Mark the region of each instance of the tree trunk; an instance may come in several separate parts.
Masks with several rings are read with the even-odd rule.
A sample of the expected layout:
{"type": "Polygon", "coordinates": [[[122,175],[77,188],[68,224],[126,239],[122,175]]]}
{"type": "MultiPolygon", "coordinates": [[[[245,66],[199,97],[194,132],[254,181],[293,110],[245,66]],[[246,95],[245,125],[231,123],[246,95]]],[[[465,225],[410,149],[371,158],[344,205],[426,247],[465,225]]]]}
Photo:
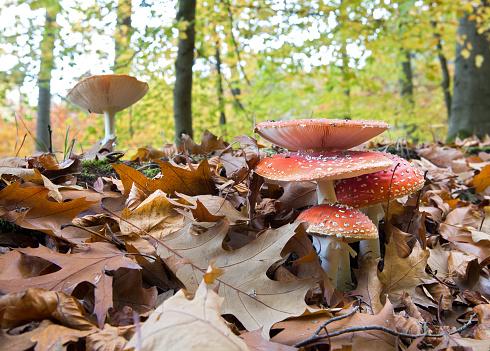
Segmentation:
{"type": "Polygon", "coordinates": [[[132,7],[131,0],[119,0],[117,11],[117,24],[114,38],[115,42],[115,57],[113,70],[115,74],[128,74],[131,70],[133,58],[135,53],[130,47],[131,39],[134,30],[131,24],[132,7]]]}
{"type": "Polygon", "coordinates": [[[447,60],[443,52],[441,35],[437,31],[437,22],[432,20],[432,25],[435,29],[435,33],[434,36],[437,41],[436,48],[437,54],[440,64],[443,77],[442,86],[447,113],[448,121],[450,118],[452,98],[450,89],[450,85],[451,79],[448,66],[447,60]]]}
{"type": "Polygon", "coordinates": [[[218,95],[219,109],[220,115],[219,124],[221,125],[225,125],[226,123],[226,118],[224,110],[223,91],[223,87],[221,69],[221,60],[220,55],[219,42],[217,42],[216,45],[216,55],[215,53],[216,59],[217,73],[218,95]]]}
{"type": "Polygon", "coordinates": [[[195,24],[196,0],[179,0],[179,10],[177,17],[177,21],[186,21],[189,23],[185,31],[180,33],[178,45],[178,53],[175,65],[176,71],[176,80],[174,88],[174,107],[175,135],[177,143],[180,143],[180,139],[183,133],[193,137],[192,120],[192,69],[194,61],[195,35],[195,24]]]}
{"type": "Polygon", "coordinates": [[[36,131],[37,139],[36,151],[51,151],[50,138],[48,127],[50,124],[50,108],[51,98],[50,87],[51,73],[54,68],[54,57],[53,53],[54,49],[54,43],[56,35],[55,31],[56,23],[56,16],[58,12],[57,5],[55,6],[46,8],[45,25],[42,40],[40,46],[41,53],[40,62],[40,71],[38,75],[38,87],[39,91],[38,104],[37,129],[36,131]]]}
{"type": "Polygon", "coordinates": [[[411,61],[411,53],[406,50],[402,49],[404,53],[404,58],[405,58],[402,62],[402,69],[403,75],[400,81],[401,85],[401,95],[404,100],[408,103],[412,109],[414,105],[413,90],[414,90],[413,81],[411,61]]]}
{"type": "MultiPolygon", "coordinates": [[[[465,14],[459,19],[458,37],[465,42],[457,41],[456,50],[456,56],[453,97],[449,122],[448,140],[452,140],[457,136],[464,138],[473,135],[483,137],[487,134],[490,134],[490,84],[488,84],[490,77],[490,46],[489,42],[486,38],[487,33],[478,34],[476,20],[470,21],[468,18],[470,14],[465,14]],[[470,51],[467,60],[462,56],[468,52],[462,50],[470,51]],[[476,62],[480,62],[481,66],[478,68],[476,62]]],[[[490,5],[480,5],[487,7],[490,5]]]]}

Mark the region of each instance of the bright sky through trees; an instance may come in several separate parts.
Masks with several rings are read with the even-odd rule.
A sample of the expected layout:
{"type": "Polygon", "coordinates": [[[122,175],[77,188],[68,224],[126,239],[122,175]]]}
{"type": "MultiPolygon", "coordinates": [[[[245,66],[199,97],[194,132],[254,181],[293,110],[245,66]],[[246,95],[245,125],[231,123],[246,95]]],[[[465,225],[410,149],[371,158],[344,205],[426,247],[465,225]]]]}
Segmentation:
{"type": "MultiPolygon", "coordinates": [[[[51,87],[54,102],[59,102],[77,81],[79,77],[97,74],[110,73],[114,58],[114,45],[113,36],[116,19],[115,13],[101,6],[100,13],[103,17],[103,21],[89,20],[89,25],[100,29],[101,33],[91,32],[92,43],[85,47],[86,52],[76,56],[73,62],[62,56],[59,45],[55,50],[56,68],[53,72],[51,87]]],[[[332,28],[336,26],[335,17],[329,14],[324,21],[316,21],[313,25],[303,29],[297,29],[287,35],[281,35],[275,41],[268,40],[269,34],[256,35],[251,38],[243,40],[243,50],[247,53],[278,49],[286,43],[301,46],[307,41],[320,38],[320,33],[325,32],[328,27],[332,28]]],[[[170,27],[175,23],[176,1],[154,2],[150,6],[144,1],[135,0],[133,4],[132,26],[136,29],[133,41],[141,37],[147,26],[159,26],[170,27]],[[151,16],[150,11],[154,11],[159,16],[151,16]]],[[[43,9],[31,10],[26,3],[16,6],[5,7],[6,0],[0,0],[1,11],[0,16],[1,29],[9,28],[17,33],[17,44],[24,45],[29,39],[25,33],[30,21],[36,25],[43,26],[43,9]],[[21,26],[14,27],[16,15],[21,19],[21,26]]],[[[70,25],[86,21],[82,13],[72,9],[75,4],[74,0],[61,0],[61,4],[68,14],[58,16],[57,22],[61,28],[61,37],[67,45],[74,46],[83,42],[82,33],[69,31],[70,25]]],[[[285,59],[283,68],[294,62],[301,62],[304,70],[308,73],[313,66],[326,65],[332,61],[335,47],[322,46],[315,54],[309,56],[304,53],[292,53],[291,57],[285,59]]],[[[351,59],[349,64],[353,66],[356,58],[358,68],[362,67],[366,58],[371,52],[361,50],[357,43],[349,43],[346,47],[351,59]]],[[[28,96],[29,104],[35,105],[37,98],[36,79],[28,76],[21,89],[22,93],[28,96]]],[[[7,71],[19,63],[19,59],[14,55],[2,55],[3,70],[7,71]]],[[[284,5],[280,1],[274,8],[278,13],[268,18],[271,26],[279,24],[286,18],[280,14],[284,5]]],[[[164,59],[150,63],[148,69],[153,71],[172,65],[173,61],[164,59]]],[[[210,68],[197,58],[194,70],[206,73],[210,68]]],[[[249,27],[249,19],[245,10],[237,27],[243,28],[249,27]]],[[[94,1],[82,0],[79,5],[82,9],[92,5],[94,1]]],[[[303,20],[296,14],[287,19],[293,23],[299,23],[303,20]]],[[[378,19],[384,15],[382,10],[373,9],[373,16],[378,19]]],[[[39,68],[38,63],[33,63],[33,70],[28,73],[34,77],[39,68]]],[[[18,101],[18,91],[11,91],[11,100],[18,101]]],[[[41,39],[41,33],[37,33],[31,40],[38,43],[41,39]]],[[[20,58],[21,64],[26,64],[29,59],[20,58]]],[[[229,75],[229,69],[223,67],[223,74],[229,75]]],[[[171,84],[175,77],[164,77],[171,84]]],[[[178,29],[173,29],[174,38],[178,36],[178,29]]],[[[160,45],[157,41],[152,45],[160,45]]]]}

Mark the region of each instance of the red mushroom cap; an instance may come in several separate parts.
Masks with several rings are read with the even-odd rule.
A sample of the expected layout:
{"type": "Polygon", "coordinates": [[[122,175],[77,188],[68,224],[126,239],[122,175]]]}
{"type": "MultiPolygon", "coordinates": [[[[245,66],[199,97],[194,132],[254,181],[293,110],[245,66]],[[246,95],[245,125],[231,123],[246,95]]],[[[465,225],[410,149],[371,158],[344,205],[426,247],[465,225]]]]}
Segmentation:
{"type": "Polygon", "coordinates": [[[392,200],[411,194],[421,189],[424,184],[424,175],[408,161],[395,155],[382,152],[375,152],[391,159],[395,164],[387,169],[378,172],[341,180],[336,185],[335,190],[338,202],[356,208],[368,207],[388,201],[388,197],[392,200]]]}
{"type": "Polygon", "coordinates": [[[310,222],[307,232],[318,235],[343,237],[343,238],[363,240],[366,239],[374,239],[378,237],[378,232],[376,227],[369,218],[358,210],[345,206],[338,206],[326,204],[322,204],[311,208],[301,213],[297,220],[308,221],[310,222]]]}
{"type": "Polygon", "coordinates": [[[389,126],[385,122],[375,121],[351,120],[327,119],[304,119],[300,120],[293,120],[273,122],[261,122],[256,124],[254,131],[269,142],[292,151],[300,150],[331,151],[346,150],[359,145],[385,131],[389,126]]]}
{"type": "Polygon", "coordinates": [[[368,173],[376,172],[387,168],[393,165],[392,161],[380,153],[374,152],[352,151],[340,151],[336,152],[327,152],[317,153],[299,152],[280,154],[262,159],[256,166],[254,171],[265,178],[282,181],[310,181],[320,179],[338,179],[349,178],[368,173]]]}

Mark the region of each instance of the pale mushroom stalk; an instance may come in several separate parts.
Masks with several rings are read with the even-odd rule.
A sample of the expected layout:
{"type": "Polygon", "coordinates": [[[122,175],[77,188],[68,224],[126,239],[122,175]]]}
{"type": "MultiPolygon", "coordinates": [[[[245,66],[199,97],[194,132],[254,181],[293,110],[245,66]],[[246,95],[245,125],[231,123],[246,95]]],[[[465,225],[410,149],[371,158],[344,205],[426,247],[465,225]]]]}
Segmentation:
{"type": "Polygon", "coordinates": [[[349,259],[349,255],[355,257],[356,253],[348,244],[342,241],[342,239],[335,236],[323,236],[325,237],[315,236],[313,240],[313,245],[317,251],[318,256],[320,259],[322,268],[331,280],[334,286],[338,286],[338,283],[342,282],[342,286],[346,285],[345,281],[351,281],[350,274],[350,263],[347,265],[341,263],[341,257],[349,259]]]}
{"type": "Polygon", "coordinates": [[[318,204],[327,203],[333,203],[337,202],[337,198],[335,193],[334,184],[334,180],[332,179],[318,179],[317,181],[316,179],[317,187],[318,204]]]}
{"type": "MultiPolygon", "coordinates": [[[[380,246],[379,239],[370,239],[359,242],[359,253],[361,258],[365,257],[365,255],[370,254],[372,258],[376,258],[380,257],[380,246]]],[[[379,223],[384,217],[385,213],[382,204],[378,204],[365,208],[359,209],[360,211],[368,216],[377,228],[379,228],[379,223]]]]}
{"type": "MultiPolygon", "coordinates": [[[[113,107],[103,108],[104,119],[105,123],[105,135],[103,140],[102,141],[101,145],[103,145],[110,140],[116,138],[115,123],[115,117],[117,110],[117,109],[113,107]]],[[[117,142],[117,138],[114,143],[115,145],[117,142]]]]}
{"type": "Polygon", "coordinates": [[[351,290],[352,286],[350,267],[350,255],[355,256],[355,252],[348,244],[348,243],[377,237],[377,229],[369,219],[361,212],[352,208],[327,204],[322,204],[311,208],[301,213],[298,219],[310,223],[307,232],[314,237],[313,244],[316,249],[321,262],[322,267],[335,286],[341,291],[351,290]]]}

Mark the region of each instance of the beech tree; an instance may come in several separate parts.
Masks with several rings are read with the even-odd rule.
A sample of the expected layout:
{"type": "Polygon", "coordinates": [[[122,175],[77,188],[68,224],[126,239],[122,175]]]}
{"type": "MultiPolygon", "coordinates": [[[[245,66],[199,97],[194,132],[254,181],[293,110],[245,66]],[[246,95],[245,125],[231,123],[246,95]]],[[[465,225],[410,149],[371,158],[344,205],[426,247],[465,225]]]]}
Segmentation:
{"type": "MultiPolygon", "coordinates": [[[[37,136],[37,151],[52,151],[51,139],[49,133],[50,124],[51,90],[50,88],[52,71],[55,67],[54,57],[55,41],[58,34],[58,28],[56,24],[56,17],[60,10],[60,6],[58,1],[46,4],[45,11],[45,24],[43,30],[43,37],[40,46],[41,55],[40,56],[40,70],[38,76],[38,87],[39,95],[38,99],[37,136]]],[[[34,6],[37,4],[34,1],[34,6]]]]}
{"type": "Polygon", "coordinates": [[[472,11],[466,12],[460,17],[456,43],[456,55],[453,96],[449,124],[448,139],[451,140],[458,136],[462,138],[474,135],[482,137],[490,133],[490,87],[489,83],[490,77],[490,49],[489,32],[485,26],[488,21],[486,12],[490,7],[488,3],[480,2],[472,11]]]}
{"type": "Polygon", "coordinates": [[[179,11],[177,15],[177,21],[182,23],[186,30],[180,30],[178,45],[178,55],[175,64],[174,108],[175,134],[176,139],[179,141],[183,133],[193,137],[192,120],[192,70],[194,62],[195,38],[195,28],[196,0],[179,0],[179,11]]]}

